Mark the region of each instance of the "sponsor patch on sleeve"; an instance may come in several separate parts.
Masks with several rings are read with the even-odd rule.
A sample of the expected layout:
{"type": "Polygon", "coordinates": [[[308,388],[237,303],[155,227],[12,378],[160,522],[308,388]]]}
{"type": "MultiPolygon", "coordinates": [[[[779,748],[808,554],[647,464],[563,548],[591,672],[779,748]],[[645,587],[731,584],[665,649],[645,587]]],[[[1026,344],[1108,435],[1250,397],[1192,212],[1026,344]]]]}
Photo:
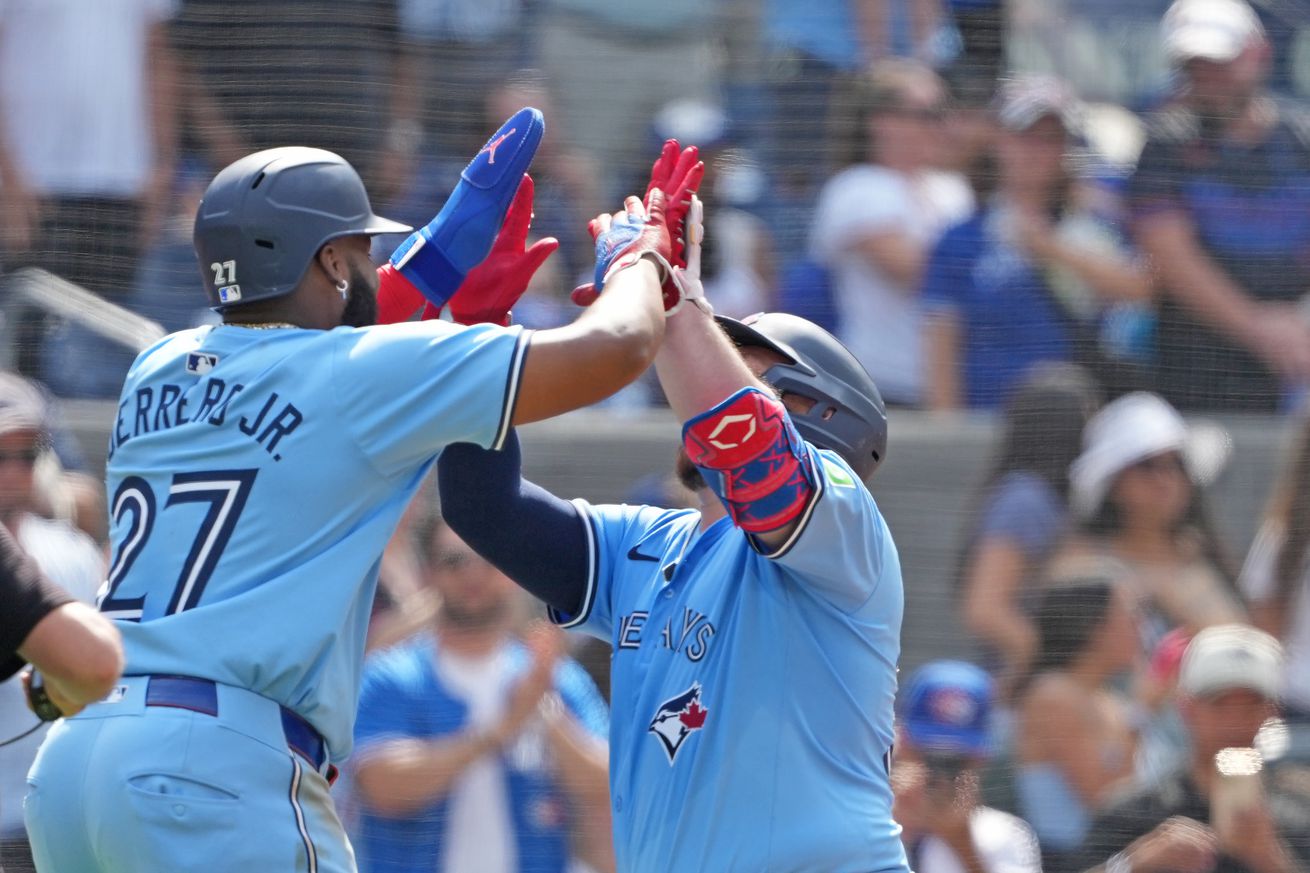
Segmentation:
{"type": "Polygon", "coordinates": [[[836,487],[854,488],[856,484],[854,477],[842,466],[828,458],[821,458],[826,478],[829,483],[836,487]]]}

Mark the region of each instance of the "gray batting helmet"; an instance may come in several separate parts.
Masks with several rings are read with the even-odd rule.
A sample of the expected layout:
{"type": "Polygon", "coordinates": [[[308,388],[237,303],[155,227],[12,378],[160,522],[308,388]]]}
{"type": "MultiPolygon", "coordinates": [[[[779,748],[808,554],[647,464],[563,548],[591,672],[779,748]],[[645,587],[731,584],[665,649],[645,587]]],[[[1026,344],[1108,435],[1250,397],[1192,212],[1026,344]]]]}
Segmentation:
{"type": "Polygon", "coordinates": [[[284,147],[255,152],[227,166],[211,182],[198,209],[194,227],[194,245],[213,309],[289,294],[298,285],[320,248],[332,239],[349,235],[411,231],[409,226],[374,215],[360,175],[342,157],[325,150],[303,147],[284,147]]]}
{"type": "Polygon", "coordinates": [[[791,416],[801,436],[816,446],[838,452],[861,478],[867,481],[885,456],[887,440],[887,418],[884,404],[876,384],[856,358],[830,333],[808,320],[786,313],[759,313],[740,320],[718,315],[715,319],[738,346],[757,346],[769,349],[788,360],[770,367],[762,376],[780,391],[802,395],[817,401],[809,412],[791,416]]]}

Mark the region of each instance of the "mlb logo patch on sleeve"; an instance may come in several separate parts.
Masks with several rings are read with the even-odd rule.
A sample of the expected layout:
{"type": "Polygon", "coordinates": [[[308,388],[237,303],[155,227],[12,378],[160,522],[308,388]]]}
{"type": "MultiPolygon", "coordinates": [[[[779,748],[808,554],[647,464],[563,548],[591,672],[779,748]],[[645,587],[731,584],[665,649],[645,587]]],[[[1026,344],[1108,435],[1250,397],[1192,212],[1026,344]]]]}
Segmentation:
{"type": "Polygon", "coordinates": [[[187,355],[186,364],[186,369],[188,373],[199,375],[203,375],[208,373],[216,367],[219,361],[219,356],[213,354],[200,352],[192,352],[187,355]]]}
{"type": "Polygon", "coordinates": [[[827,480],[831,484],[836,487],[854,488],[856,483],[852,475],[845,469],[830,459],[823,458],[822,462],[827,480]]]}

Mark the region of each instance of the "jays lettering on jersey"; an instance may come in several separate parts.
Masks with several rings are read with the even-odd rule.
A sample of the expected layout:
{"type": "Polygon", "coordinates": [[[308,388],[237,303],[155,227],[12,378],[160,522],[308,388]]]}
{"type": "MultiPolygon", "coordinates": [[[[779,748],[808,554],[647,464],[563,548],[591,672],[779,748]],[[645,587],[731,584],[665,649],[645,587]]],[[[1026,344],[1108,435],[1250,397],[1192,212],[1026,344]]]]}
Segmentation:
{"type": "Polygon", "coordinates": [[[129,674],[177,674],[203,677],[255,691],[300,713],[322,733],[335,760],[350,750],[364,641],[380,556],[401,514],[441,449],[454,441],[497,447],[508,432],[527,334],[518,329],[429,322],[324,331],[207,327],[171,335],[140,355],[127,376],[112,433],[107,477],[114,551],[100,609],[120,622],[129,674]]]}
{"type": "Polygon", "coordinates": [[[725,517],[698,535],[699,512],[577,503],[591,537],[591,570],[587,596],[579,616],[551,616],[612,643],[611,788],[618,866],[625,871],[871,871],[908,869],[894,820],[886,759],[893,737],[892,713],[904,596],[899,561],[890,533],[870,494],[838,455],[806,446],[821,485],[798,531],[781,553],[766,557],[725,517]]]}

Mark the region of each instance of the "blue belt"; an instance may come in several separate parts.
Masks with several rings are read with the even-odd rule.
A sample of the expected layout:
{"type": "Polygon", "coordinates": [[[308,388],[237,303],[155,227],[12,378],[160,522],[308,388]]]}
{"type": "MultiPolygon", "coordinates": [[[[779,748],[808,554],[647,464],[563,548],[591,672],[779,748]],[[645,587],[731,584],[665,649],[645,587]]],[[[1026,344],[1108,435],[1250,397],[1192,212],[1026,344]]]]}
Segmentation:
{"type": "MultiPolygon", "coordinates": [[[[145,702],[147,706],[180,708],[212,716],[218,716],[218,690],[215,681],[195,677],[168,675],[150,675],[148,679],[145,702]]],[[[281,722],[288,747],[321,771],[327,759],[325,743],[316,729],[300,716],[285,706],[280,706],[281,722]]]]}

